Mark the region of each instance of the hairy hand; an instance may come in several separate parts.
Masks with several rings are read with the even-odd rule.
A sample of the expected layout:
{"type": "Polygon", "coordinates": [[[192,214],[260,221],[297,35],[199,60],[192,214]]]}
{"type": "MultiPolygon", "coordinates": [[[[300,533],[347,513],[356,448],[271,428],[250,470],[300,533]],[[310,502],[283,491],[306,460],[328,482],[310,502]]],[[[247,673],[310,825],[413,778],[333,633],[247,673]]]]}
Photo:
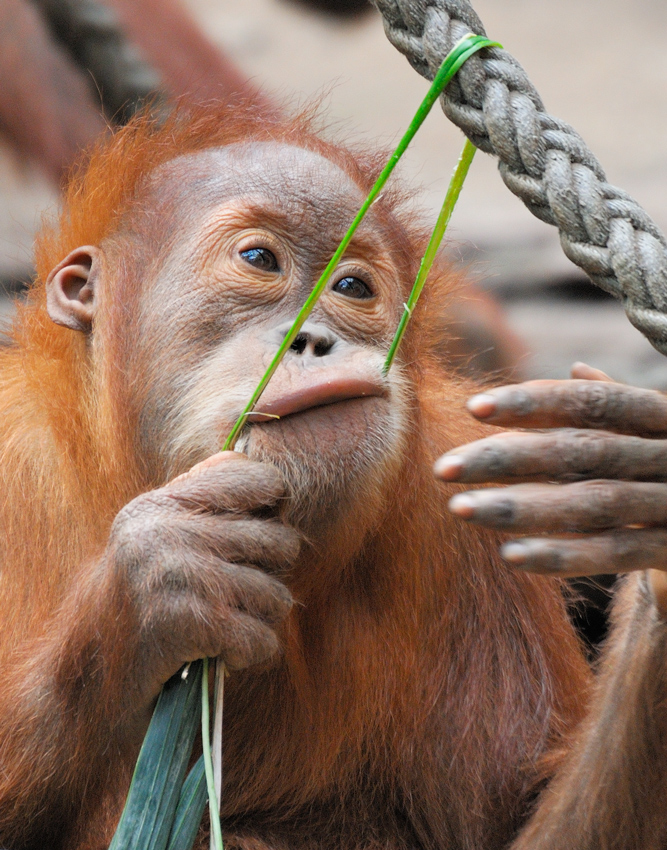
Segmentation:
{"type": "Polygon", "coordinates": [[[204,656],[221,657],[228,668],[238,669],[266,660],[280,648],[274,627],[289,613],[293,601],[287,587],[273,575],[287,569],[297,556],[300,544],[298,534],[275,517],[275,506],[284,495],[284,485],[276,467],[254,462],[236,452],[223,452],[203,462],[160,489],[142,495],[123,508],[114,521],[105,559],[107,570],[111,565],[114,581],[135,608],[139,622],[143,674],[152,677],[150,688],[156,689],[185,662],[204,656]]]}
{"type": "Polygon", "coordinates": [[[509,541],[502,549],[503,557],[513,565],[535,572],[575,576],[648,569],[661,571],[650,578],[663,608],[667,608],[667,490],[667,397],[660,393],[615,383],[605,374],[582,364],[575,364],[570,381],[535,381],[493,389],[469,400],[469,411],[478,419],[499,426],[530,430],[505,432],[458,448],[438,460],[435,473],[445,481],[513,484],[504,488],[472,491],[454,496],[449,507],[460,518],[507,531],[550,535],[509,541]]]}

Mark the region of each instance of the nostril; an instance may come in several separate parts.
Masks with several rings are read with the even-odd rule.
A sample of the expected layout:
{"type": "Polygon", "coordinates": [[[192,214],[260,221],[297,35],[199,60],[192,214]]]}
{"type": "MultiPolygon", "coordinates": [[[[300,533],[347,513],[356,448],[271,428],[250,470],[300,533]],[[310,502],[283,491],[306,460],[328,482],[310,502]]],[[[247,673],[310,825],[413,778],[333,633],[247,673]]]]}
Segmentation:
{"type": "Polygon", "coordinates": [[[315,356],[320,357],[327,355],[330,351],[333,346],[333,342],[329,340],[325,339],[318,339],[313,348],[315,356]]]}
{"type": "Polygon", "coordinates": [[[308,335],[304,333],[301,333],[296,336],[289,349],[301,354],[304,352],[307,346],[308,342],[308,335]]]}
{"type": "MultiPolygon", "coordinates": [[[[306,354],[316,357],[323,357],[329,354],[336,345],[338,337],[325,326],[312,323],[305,323],[292,342],[289,350],[298,355],[306,354]]],[[[291,324],[286,324],[276,329],[276,342],[283,341],[291,328],[291,324]]]]}

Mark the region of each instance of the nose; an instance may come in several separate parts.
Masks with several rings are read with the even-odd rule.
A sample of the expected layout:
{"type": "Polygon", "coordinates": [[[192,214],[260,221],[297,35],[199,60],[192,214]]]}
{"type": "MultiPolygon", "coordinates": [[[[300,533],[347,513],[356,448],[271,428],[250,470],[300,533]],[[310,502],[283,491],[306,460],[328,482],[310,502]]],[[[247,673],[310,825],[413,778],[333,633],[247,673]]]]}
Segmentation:
{"type": "MultiPolygon", "coordinates": [[[[339,338],[325,325],[305,322],[289,349],[299,355],[308,354],[317,357],[322,357],[330,353],[339,338]]],[[[277,328],[281,339],[284,339],[291,327],[291,322],[277,328]]]]}

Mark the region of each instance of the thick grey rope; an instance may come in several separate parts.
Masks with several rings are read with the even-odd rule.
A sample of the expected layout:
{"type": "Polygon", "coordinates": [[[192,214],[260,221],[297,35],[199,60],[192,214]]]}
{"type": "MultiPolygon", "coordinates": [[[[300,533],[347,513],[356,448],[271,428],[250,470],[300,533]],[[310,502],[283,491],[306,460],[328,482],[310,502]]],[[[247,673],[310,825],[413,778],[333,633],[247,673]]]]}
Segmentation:
{"type": "MultiPolygon", "coordinates": [[[[444,112],[479,149],[498,157],[500,174],[508,188],[519,197],[536,217],[558,228],[563,252],[590,277],[592,282],[623,301],[628,318],[660,352],[667,355],[667,240],[649,216],[629,195],[607,183],[602,167],[573,128],[546,113],[542,101],[519,63],[506,51],[493,48],[474,55],[464,65],[440,98],[444,112]]],[[[373,0],[382,14],[387,37],[421,75],[431,80],[449,51],[466,33],[485,34],[483,25],[467,0],[373,0]]]]}

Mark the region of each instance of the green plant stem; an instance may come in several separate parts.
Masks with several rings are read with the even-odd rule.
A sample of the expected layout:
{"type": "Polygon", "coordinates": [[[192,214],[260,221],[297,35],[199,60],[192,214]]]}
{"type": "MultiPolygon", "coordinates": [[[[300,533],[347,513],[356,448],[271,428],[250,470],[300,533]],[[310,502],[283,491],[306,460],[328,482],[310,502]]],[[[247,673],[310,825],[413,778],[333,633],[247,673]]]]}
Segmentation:
{"type": "Polygon", "coordinates": [[[475,154],[477,148],[467,139],[450,182],[445,199],[421,262],[420,267],[408,300],[404,306],[404,311],[388,353],[383,369],[383,374],[387,374],[392,364],[414,309],[423,289],[426,280],[434,261],[450,220],[475,154]]]}
{"type": "Polygon", "coordinates": [[[219,803],[216,792],[211,751],[210,730],[209,693],[209,659],[205,658],[203,664],[202,687],[202,710],[201,721],[203,752],[207,788],[209,800],[210,826],[213,840],[212,845],[216,850],[223,850],[223,844],[219,810],[219,803]]]}
{"type": "Polygon", "coordinates": [[[421,126],[441,92],[469,57],[483,48],[502,45],[484,37],[470,34],[459,41],[445,59],[437,73],[425,97],[405,133],[372,188],[338,247],[300,311],[246,406],[233,427],[223,446],[223,450],[233,449],[247,418],[251,414],[265,389],[287,351],[291,346],[326,286],[332,274],[350,242],[356,230],[418,130],[421,126]]]}

